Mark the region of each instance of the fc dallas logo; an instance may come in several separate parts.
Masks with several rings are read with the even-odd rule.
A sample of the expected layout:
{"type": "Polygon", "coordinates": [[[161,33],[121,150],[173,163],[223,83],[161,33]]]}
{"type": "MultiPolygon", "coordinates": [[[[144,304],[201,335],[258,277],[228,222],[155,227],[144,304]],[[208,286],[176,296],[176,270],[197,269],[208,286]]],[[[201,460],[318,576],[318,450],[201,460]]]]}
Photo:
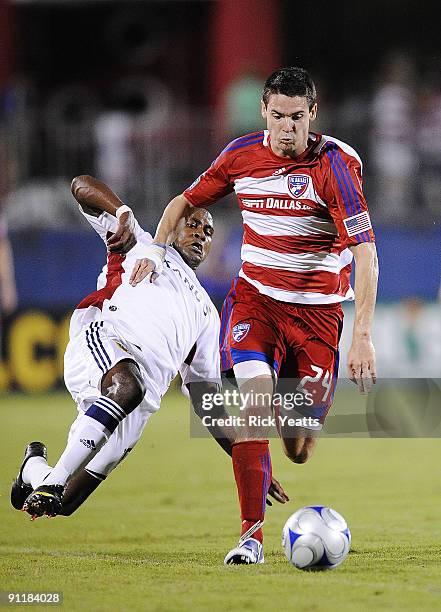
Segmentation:
{"type": "Polygon", "coordinates": [[[291,194],[296,198],[301,197],[306,191],[308,187],[309,181],[309,176],[305,175],[300,175],[297,174],[293,175],[288,175],[288,188],[291,194]]]}
{"type": "Polygon", "coordinates": [[[239,342],[245,338],[245,337],[248,333],[250,329],[251,325],[250,323],[238,323],[233,327],[232,332],[233,339],[235,342],[239,342]]]}

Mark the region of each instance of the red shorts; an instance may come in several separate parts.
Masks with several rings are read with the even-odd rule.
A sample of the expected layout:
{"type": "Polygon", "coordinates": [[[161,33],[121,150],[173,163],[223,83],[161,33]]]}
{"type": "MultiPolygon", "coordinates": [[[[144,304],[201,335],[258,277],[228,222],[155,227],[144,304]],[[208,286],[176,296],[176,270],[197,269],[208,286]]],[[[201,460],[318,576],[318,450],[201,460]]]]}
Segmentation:
{"type": "Polygon", "coordinates": [[[339,359],[338,346],[343,324],[343,312],[340,303],[328,305],[311,305],[293,304],[279,301],[259,293],[257,289],[241,278],[236,277],[222,307],[221,320],[220,349],[222,371],[231,370],[235,364],[250,360],[258,360],[268,363],[277,372],[279,381],[296,379],[302,388],[314,395],[314,405],[307,409],[305,406],[296,410],[304,415],[319,419],[323,422],[332,403],[338,372],[338,363],[339,359]]]}

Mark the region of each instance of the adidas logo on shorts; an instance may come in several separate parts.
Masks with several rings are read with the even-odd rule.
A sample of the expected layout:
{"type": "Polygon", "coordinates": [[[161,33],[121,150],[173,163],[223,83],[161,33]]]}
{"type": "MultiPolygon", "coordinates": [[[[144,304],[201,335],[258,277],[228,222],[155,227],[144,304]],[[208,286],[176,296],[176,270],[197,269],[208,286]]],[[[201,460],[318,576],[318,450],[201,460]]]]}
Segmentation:
{"type": "Polygon", "coordinates": [[[95,442],[94,440],[84,439],[80,439],[80,442],[89,449],[96,450],[95,442]]]}

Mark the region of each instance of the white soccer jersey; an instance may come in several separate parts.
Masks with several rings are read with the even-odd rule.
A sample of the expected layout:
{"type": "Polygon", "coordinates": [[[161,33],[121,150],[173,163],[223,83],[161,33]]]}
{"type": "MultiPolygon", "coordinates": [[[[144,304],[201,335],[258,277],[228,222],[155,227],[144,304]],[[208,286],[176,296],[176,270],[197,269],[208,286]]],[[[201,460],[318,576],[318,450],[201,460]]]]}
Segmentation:
{"type": "MultiPolygon", "coordinates": [[[[135,232],[138,244],[126,254],[108,253],[107,263],[98,279],[97,290],[82,301],[72,316],[71,327],[71,339],[94,321],[101,321],[112,326],[118,336],[140,350],[137,355],[147,373],[147,387],[146,398],[151,406],[157,408],[172,379],[180,372],[184,383],[207,380],[220,382],[220,369],[218,348],[219,328],[219,317],[215,307],[192,270],[173,247],[167,247],[164,270],[153,284],[147,278],[135,287],[128,284],[136,260],[144,257],[145,250],[152,242],[152,236],[136,223],[135,232]]],[[[116,218],[104,212],[98,218],[87,214],[80,210],[104,241],[116,230],[118,223],[116,218]]],[[[104,372],[107,368],[105,349],[100,345],[99,326],[92,326],[90,332],[90,349],[97,364],[104,372]]]]}

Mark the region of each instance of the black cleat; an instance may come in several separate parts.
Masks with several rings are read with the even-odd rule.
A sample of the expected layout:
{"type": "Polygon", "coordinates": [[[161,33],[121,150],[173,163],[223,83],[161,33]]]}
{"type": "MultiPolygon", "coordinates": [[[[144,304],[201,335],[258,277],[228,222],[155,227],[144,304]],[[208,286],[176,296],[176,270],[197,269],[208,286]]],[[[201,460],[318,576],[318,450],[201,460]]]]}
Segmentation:
{"type": "Polygon", "coordinates": [[[30,514],[33,520],[44,515],[51,517],[58,515],[62,509],[62,497],[64,490],[64,486],[60,485],[41,485],[31,492],[24,502],[23,510],[30,514]]]}
{"type": "Polygon", "coordinates": [[[22,476],[23,470],[28,460],[32,457],[40,456],[47,460],[47,448],[43,443],[36,441],[28,444],[25,450],[24,458],[17,477],[12,483],[10,500],[13,507],[18,510],[22,510],[25,500],[29,496],[33,489],[31,485],[23,482],[22,476]]]}

